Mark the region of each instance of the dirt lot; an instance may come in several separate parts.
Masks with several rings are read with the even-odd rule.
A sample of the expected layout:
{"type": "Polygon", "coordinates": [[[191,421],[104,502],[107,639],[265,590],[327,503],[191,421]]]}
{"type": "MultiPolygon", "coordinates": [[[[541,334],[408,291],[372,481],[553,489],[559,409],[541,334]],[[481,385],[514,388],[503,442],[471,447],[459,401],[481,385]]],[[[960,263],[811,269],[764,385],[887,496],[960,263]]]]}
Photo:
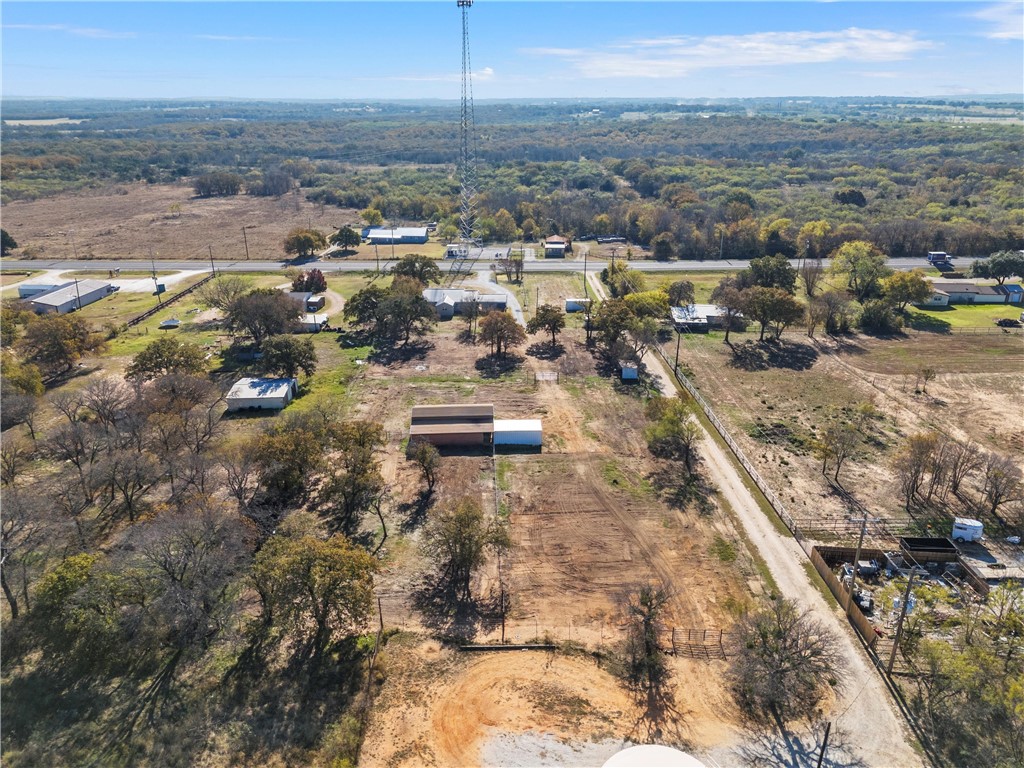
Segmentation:
{"type": "MultiPolygon", "coordinates": [[[[392,639],[385,662],[388,678],[370,722],[359,764],[366,766],[421,766],[598,765],[623,748],[626,740],[645,741],[652,737],[650,719],[613,676],[583,655],[571,656],[541,652],[510,652],[469,655],[409,636],[392,639]]],[[[679,686],[675,705],[677,717],[674,725],[660,733],[657,740],[699,752],[734,742],[736,734],[728,719],[735,716],[728,694],[718,684],[718,663],[676,660],[674,671],[679,679],[701,678],[702,685],[679,686]]]]}
{"type": "MultiPolygon", "coordinates": [[[[241,195],[224,198],[195,199],[190,185],[125,184],[103,190],[4,204],[2,211],[4,227],[19,242],[18,256],[45,259],[96,258],[148,258],[151,250],[158,258],[208,260],[210,246],[216,259],[246,259],[246,240],[250,259],[285,259],[282,243],[290,229],[310,226],[327,234],[344,225],[360,226],[358,211],[325,207],[307,201],[301,189],[276,199],[241,195]]],[[[356,251],[355,258],[374,258],[373,248],[363,245],[356,251]]],[[[390,248],[381,250],[381,258],[390,258],[390,248]]]]}
{"type": "Polygon", "coordinates": [[[719,334],[684,337],[680,363],[691,371],[703,394],[732,426],[732,431],[771,486],[777,489],[792,514],[799,519],[846,519],[850,514],[846,503],[820,473],[820,463],[813,455],[813,440],[830,421],[858,423],[866,437],[842,472],[842,484],[873,511],[894,520],[910,522],[901,505],[889,463],[900,442],[908,435],[937,428],[962,440],[972,439],[988,450],[1011,454],[1021,461],[1024,449],[1018,430],[1005,430],[1006,424],[1017,424],[1024,405],[1021,374],[1024,370],[1024,338],[1015,334],[978,335],[913,333],[890,340],[859,336],[838,343],[825,338],[812,341],[798,335],[787,335],[781,348],[757,344],[749,335],[736,337],[738,354],[733,356],[719,334]],[[920,371],[930,366],[936,377],[925,386],[920,371]]]}

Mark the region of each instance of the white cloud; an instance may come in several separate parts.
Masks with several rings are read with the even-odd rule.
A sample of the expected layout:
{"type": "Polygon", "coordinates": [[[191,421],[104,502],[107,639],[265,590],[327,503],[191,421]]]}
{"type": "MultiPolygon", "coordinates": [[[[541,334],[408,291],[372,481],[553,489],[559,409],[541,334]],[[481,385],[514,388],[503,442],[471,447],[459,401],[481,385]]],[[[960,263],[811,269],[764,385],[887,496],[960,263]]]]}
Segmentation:
{"type": "Polygon", "coordinates": [[[696,71],[714,68],[760,67],[800,64],[818,64],[838,61],[865,62],[881,62],[907,59],[914,53],[936,47],[932,42],[920,39],[914,34],[852,27],[843,30],[815,32],[807,31],[754,33],[746,35],[721,35],[701,37],[679,36],[640,39],[588,50],[549,48],[528,49],[529,54],[563,58],[574,66],[581,76],[589,78],[672,78],[685,76],[696,71]]]}
{"type": "Polygon", "coordinates": [[[136,32],[121,32],[97,28],[79,27],[63,24],[5,24],[2,28],[7,29],[38,31],[51,31],[64,32],[71,35],[96,39],[128,39],[137,37],[136,32]]]}
{"type": "Polygon", "coordinates": [[[973,17],[991,25],[984,36],[994,39],[1021,39],[1024,35],[1024,5],[1019,2],[1007,2],[989,6],[972,14],[973,17]]]}

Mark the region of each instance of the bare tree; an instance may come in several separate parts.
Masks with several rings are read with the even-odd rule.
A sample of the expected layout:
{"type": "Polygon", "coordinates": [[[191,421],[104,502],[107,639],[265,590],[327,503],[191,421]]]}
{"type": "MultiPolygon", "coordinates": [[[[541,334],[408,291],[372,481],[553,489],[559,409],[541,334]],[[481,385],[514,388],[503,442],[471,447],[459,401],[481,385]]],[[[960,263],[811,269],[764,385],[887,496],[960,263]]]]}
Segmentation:
{"type": "Polygon", "coordinates": [[[81,410],[84,406],[84,402],[80,391],[68,391],[62,390],[53,394],[49,399],[50,403],[72,423],[78,421],[81,410]]]}
{"type": "Polygon", "coordinates": [[[931,456],[938,443],[938,436],[934,433],[919,433],[908,438],[894,459],[893,468],[896,473],[905,507],[909,510],[924,484],[928,470],[931,465],[931,456]]]}
{"type": "Polygon", "coordinates": [[[807,335],[812,338],[818,326],[824,322],[828,313],[828,309],[821,300],[813,299],[808,302],[805,311],[805,320],[807,331],[807,335]]]}
{"type": "Polygon", "coordinates": [[[798,718],[813,715],[829,689],[839,687],[845,663],[837,640],[826,626],[805,611],[800,611],[792,601],[779,597],[746,617],[740,625],[739,652],[732,664],[731,674],[736,695],[742,708],[753,718],[760,719],[770,716],[782,723],[798,718]]]}
{"type": "Polygon", "coordinates": [[[985,458],[983,495],[989,505],[991,514],[996,515],[999,507],[1007,501],[1015,501],[1021,499],[1022,483],[1022,477],[1021,472],[1015,461],[1009,457],[1000,454],[990,453],[985,458]]]}
{"type": "Polygon", "coordinates": [[[7,485],[12,485],[27,463],[28,458],[24,444],[18,439],[9,437],[0,443],[0,484],[7,485]]]}
{"type": "Polygon", "coordinates": [[[982,467],[983,463],[982,453],[977,445],[972,442],[964,443],[954,442],[950,445],[949,454],[948,475],[950,486],[950,490],[954,495],[959,496],[961,486],[968,477],[982,467]]]}
{"type": "Polygon", "coordinates": [[[661,616],[670,596],[666,591],[651,585],[643,585],[630,593],[627,597],[625,609],[627,621],[626,658],[628,681],[638,690],[654,696],[667,682],[671,673],[659,642],[659,636],[664,629],[661,616]]]}
{"type": "Polygon", "coordinates": [[[828,291],[820,297],[824,310],[824,329],[827,334],[843,333],[849,330],[851,323],[851,305],[849,297],[845,292],[837,291],[828,291]]]}
{"type": "Polygon", "coordinates": [[[207,306],[224,311],[237,299],[244,295],[248,290],[248,285],[244,278],[236,275],[222,274],[200,287],[197,292],[200,299],[207,306]]]}
{"type": "Polygon", "coordinates": [[[800,262],[799,274],[803,281],[805,293],[809,299],[814,298],[819,284],[824,274],[824,269],[820,259],[811,260],[805,259],[800,262]]]}
{"type": "Polygon", "coordinates": [[[150,453],[131,450],[117,450],[106,456],[101,471],[106,484],[111,502],[117,504],[117,510],[127,514],[131,522],[135,521],[145,494],[157,483],[161,476],[158,463],[150,453]]]}
{"type": "Polygon", "coordinates": [[[93,412],[99,422],[107,432],[113,431],[118,421],[135,398],[135,394],[122,380],[115,378],[100,378],[89,383],[81,393],[81,400],[84,406],[93,412]]]}
{"type": "Polygon", "coordinates": [[[420,470],[423,479],[427,487],[427,494],[432,493],[437,481],[442,462],[440,453],[434,445],[425,441],[417,441],[411,453],[411,457],[420,470]]]}
{"type": "Polygon", "coordinates": [[[39,549],[47,535],[47,520],[44,513],[45,507],[37,495],[12,489],[4,493],[3,514],[0,518],[0,587],[9,606],[12,618],[17,620],[22,609],[30,610],[30,570],[41,568],[43,558],[39,557],[39,549]]]}
{"type": "Polygon", "coordinates": [[[225,474],[225,484],[231,496],[235,499],[243,513],[250,508],[259,489],[259,479],[261,468],[259,459],[248,445],[240,443],[235,443],[223,446],[217,451],[217,460],[225,474]]]}
{"type": "Polygon", "coordinates": [[[834,480],[838,485],[840,472],[843,464],[854,452],[859,442],[859,435],[855,427],[849,424],[831,424],[826,430],[822,438],[817,444],[817,454],[822,460],[822,475],[827,472],[829,461],[833,462],[834,470],[834,480]]]}

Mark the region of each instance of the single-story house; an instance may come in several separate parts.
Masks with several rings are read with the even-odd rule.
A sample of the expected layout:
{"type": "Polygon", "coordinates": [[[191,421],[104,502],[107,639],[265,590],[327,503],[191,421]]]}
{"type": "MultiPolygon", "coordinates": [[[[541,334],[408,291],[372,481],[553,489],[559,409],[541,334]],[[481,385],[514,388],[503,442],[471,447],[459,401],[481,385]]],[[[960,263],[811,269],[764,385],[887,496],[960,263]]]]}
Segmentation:
{"type": "Polygon", "coordinates": [[[979,285],[971,282],[939,280],[932,280],[933,294],[925,301],[917,305],[924,307],[946,306],[952,304],[1021,304],[1024,299],[1024,290],[1020,284],[1015,283],[1000,285],[979,285]]]}
{"type": "Polygon", "coordinates": [[[324,308],[326,304],[326,297],[322,295],[316,295],[312,292],[290,291],[286,291],[285,295],[301,304],[304,313],[314,313],[324,308]]]}
{"type": "Polygon", "coordinates": [[[422,244],[428,242],[428,232],[426,227],[378,227],[367,230],[364,235],[365,240],[371,244],[381,245],[402,244],[422,244]]]}
{"type": "Polygon", "coordinates": [[[328,323],[328,316],[325,314],[316,314],[308,313],[302,315],[298,321],[297,332],[312,333],[320,332],[328,323]]]}
{"type": "Polygon", "coordinates": [[[226,398],[228,411],[251,410],[282,410],[298,393],[298,380],[294,378],[255,378],[247,377],[241,379],[232,386],[226,398]]]}
{"type": "Polygon", "coordinates": [[[726,323],[727,313],[724,308],[711,304],[690,304],[690,305],[670,308],[671,319],[676,331],[705,332],[712,328],[723,329],[726,323]]]}
{"type": "Polygon", "coordinates": [[[588,298],[566,299],[564,309],[566,313],[577,312],[582,312],[587,310],[592,304],[592,300],[588,298]]]}
{"type": "Polygon", "coordinates": [[[504,293],[484,294],[473,290],[457,289],[429,288],[424,290],[422,294],[425,300],[432,304],[440,319],[450,319],[456,314],[463,314],[467,306],[475,302],[481,315],[493,310],[504,311],[507,307],[507,297],[504,293]]]}
{"type": "Polygon", "coordinates": [[[489,446],[493,444],[494,436],[494,404],[463,404],[461,405],[426,405],[413,407],[412,412],[410,434],[410,442],[425,441],[438,446],[489,446]]]}
{"type": "Polygon", "coordinates": [[[515,420],[495,419],[494,424],[493,442],[495,446],[505,445],[512,446],[542,446],[542,423],[540,419],[519,419],[515,420]]]}
{"type": "Polygon", "coordinates": [[[29,308],[38,314],[54,313],[65,314],[93,303],[118,290],[117,286],[102,280],[86,279],[68,282],[32,296],[27,302],[29,308]]]}
{"type": "Polygon", "coordinates": [[[552,235],[545,239],[543,243],[544,255],[547,258],[564,258],[567,252],[571,252],[571,243],[566,238],[556,235],[552,235]]]}

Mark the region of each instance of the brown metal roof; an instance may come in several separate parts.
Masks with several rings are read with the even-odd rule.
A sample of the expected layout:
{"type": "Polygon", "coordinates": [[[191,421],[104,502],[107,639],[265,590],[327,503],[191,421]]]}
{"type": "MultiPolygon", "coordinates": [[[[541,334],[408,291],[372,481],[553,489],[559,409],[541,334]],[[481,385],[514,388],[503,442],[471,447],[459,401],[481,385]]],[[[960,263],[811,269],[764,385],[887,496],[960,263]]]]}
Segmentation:
{"type": "Polygon", "coordinates": [[[410,437],[428,435],[455,434],[491,434],[494,430],[493,421],[477,421],[474,422],[415,423],[411,426],[410,437]]]}
{"type": "Polygon", "coordinates": [[[446,421],[475,421],[486,419],[493,421],[494,415],[494,404],[462,404],[460,405],[424,405],[412,407],[412,424],[426,420],[433,422],[446,421]]]}

